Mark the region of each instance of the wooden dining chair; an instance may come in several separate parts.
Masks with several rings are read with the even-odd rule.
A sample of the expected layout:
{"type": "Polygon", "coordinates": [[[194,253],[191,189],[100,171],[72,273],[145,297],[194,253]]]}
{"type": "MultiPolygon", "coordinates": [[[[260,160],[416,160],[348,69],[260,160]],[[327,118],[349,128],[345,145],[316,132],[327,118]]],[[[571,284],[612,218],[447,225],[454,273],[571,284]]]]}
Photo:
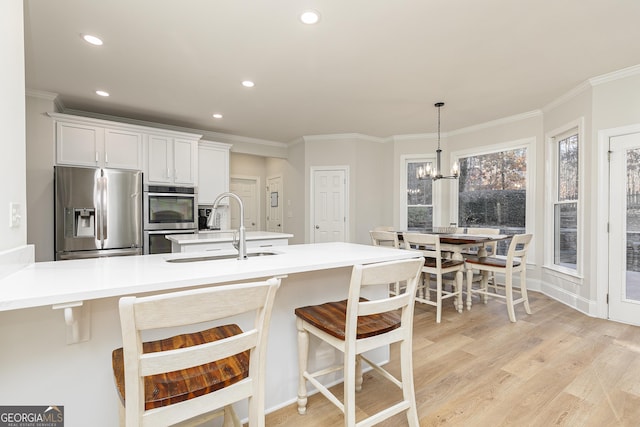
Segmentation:
{"type": "Polygon", "coordinates": [[[506,257],[495,256],[485,257],[467,257],[465,261],[469,267],[467,271],[467,291],[469,296],[475,293],[482,295],[485,304],[488,296],[504,299],[506,302],[508,315],[511,322],[516,322],[514,305],[523,303],[526,313],[531,314],[526,285],[526,257],[528,248],[532,239],[532,234],[513,235],[506,257]],[[493,289],[489,290],[488,281],[490,273],[504,273],[505,283],[501,284],[495,283],[493,289]],[[483,275],[478,289],[473,289],[471,277],[474,270],[479,270],[483,275]],[[515,273],[520,273],[520,288],[513,287],[513,277],[515,273]],[[520,294],[520,298],[514,300],[514,292],[520,294]]]}
{"type": "Polygon", "coordinates": [[[398,233],[394,231],[387,231],[371,230],[369,232],[371,239],[373,245],[378,246],[388,246],[396,248],[400,248],[398,233]]]}
{"type": "Polygon", "coordinates": [[[211,287],[144,297],[123,297],[119,302],[123,347],[112,351],[112,364],[117,391],[121,401],[120,422],[123,427],[142,426],[195,425],[224,414],[224,426],[242,426],[231,404],[248,398],[250,426],[264,426],[265,357],[268,328],[275,295],[281,281],[274,278],[261,282],[211,287]],[[253,323],[250,329],[243,330],[236,324],[209,327],[198,332],[189,332],[144,342],[141,335],[152,330],[155,334],[166,328],[184,327],[214,321],[221,323],[228,318],[244,313],[253,314],[253,323]]]}
{"type": "MultiPolygon", "coordinates": [[[[405,411],[409,426],[415,427],[419,425],[413,382],[412,347],[412,330],[415,292],[424,258],[416,258],[405,260],[385,262],[353,266],[347,300],[297,308],[295,310],[298,340],[299,376],[298,399],[298,411],[301,415],[307,412],[307,380],[344,413],[344,427],[371,426],[405,411]],[[362,390],[362,360],[402,390],[402,400],[356,423],[356,391],[362,390]],[[308,372],[309,334],[330,345],[344,354],[343,364],[308,372]],[[400,350],[400,380],[364,356],[364,352],[389,345],[398,342],[400,350]],[[362,297],[364,289],[371,286],[387,285],[398,281],[406,283],[406,291],[398,295],[369,300],[362,297]],[[317,378],[343,369],[344,379],[344,398],[342,402],[317,378]]],[[[318,417],[323,417],[323,413],[317,413],[318,417]]]]}
{"type": "Polygon", "coordinates": [[[394,231],[396,227],[392,226],[375,226],[373,229],[373,231],[394,231]]]}
{"type": "MultiPolygon", "coordinates": [[[[371,230],[370,233],[369,231],[373,246],[386,246],[396,248],[400,248],[400,244],[399,240],[398,233],[394,231],[371,230]]],[[[399,294],[401,290],[400,288],[401,284],[398,282],[389,285],[389,291],[390,295],[395,295],[399,294]]]]}
{"type": "Polygon", "coordinates": [[[459,260],[443,257],[440,247],[440,237],[437,235],[418,233],[403,233],[403,240],[405,245],[405,249],[414,250],[419,250],[425,258],[425,262],[422,268],[424,274],[423,283],[419,286],[416,298],[416,302],[432,305],[436,307],[436,322],[440,324],[442,315],[442,301],[449,298],[454,298],[454,306],[458,312],[462,313],[463,305],[462,301],[463,281],[463,274],[465,267],[464,260],[459,260]],[[443,280],[445,274],[455,274],[455,284],[451,290],[444,289],[443,280]],[[431,280],[435,280],[435,288],[431,287],[431,280]],[[435,302],[431,298],[431,292],[435,293],[435,302]]]}

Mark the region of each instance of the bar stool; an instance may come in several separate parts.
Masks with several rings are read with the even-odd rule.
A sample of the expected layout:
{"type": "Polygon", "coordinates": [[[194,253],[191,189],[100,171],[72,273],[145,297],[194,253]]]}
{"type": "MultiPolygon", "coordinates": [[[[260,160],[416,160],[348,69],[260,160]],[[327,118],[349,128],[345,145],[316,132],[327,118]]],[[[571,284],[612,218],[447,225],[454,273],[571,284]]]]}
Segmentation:
{"type": "Polygon", "coordinates": [[[398,233],[394,231],[371,230],[369,231],[373,246],[388,246],[396,248],[400,248],[398,233]]]}
{"type": "Polygon", "coordinates": [[[146,297],[123,297],[119,302],[123,347],[113,351],[112,360],[115,382],[121,403],[119,423],[123,426],[163,426],[186,422],[190,425],[195,425],[224,414],[224,426],[242,426],[231,404],[249,398],[249,426],[264,426],[264,408],[265,358],[268,328],[275,295],[281,282],[275,278],[261,282],[211,287],[146,297]],[[253,328],[245,331],[235,324],[213,327],[199,332],[187,333],[153,341],[143,342],[140,334],[145,331],[200,324],[204,322],[217,321],[243,313],[254,313],[253,328]]]}
{"type": "Polygon", "coordinates": [[[352,271],[348,300],[298,308],[295,311],[298,336],[299,378],[298,397],[298,411],[301,415],[307,412],[307,381],[314,385],[320,392],[343,412],[345,427],[374,425],[390,417],[405,411],[410,426],[415,427],[419,426],[413,382],[412,349],[412,333],[415,292],[424,258],[413,259],[354,266],[352,271]],[[356,423],[355,392],[362,389],[362,360],[402,390],[403,400],[356,423]],[[312,372],[307,372],[309,345],[309,333],[344,353],[343,364],[312,372]],[[392,344],[400,343],[401,381],[361,354],[367,351],[392,344]],[[389,296],[374,300],[368,300],[361,297],[361,289],[374,285],[387,285],[398,281],[406,282],[406,291],[396,296],[389,296]],[[325,387],[317,378],[343,369],[344,377],[344,403],[325,387]]]}
{"type": "Polygon", "coordinates": [[[425,273],[423,286],[419,286],[419,290],[422,295],[416,297],[416,301],[420,303],[432,305],[436,307],[436,323],[441,322],[443,300],[450,298],[454,298],[454,306],[460,314],[463,309],[462,297],[463,279],[463,273],[465,269],[465,265],[463,260],[457,260],[443,257],[440,247],[440,237],[437,235],[418,233],[403,233],[403,240],[405,244],[405,248],[409,250],[418,250],[425,256],[425,262],[421,272],[425,273]],[[455,274],[455,281],[449,281],[453,288],[450,292],[443,287],[444,277],[448,274],[455,274]],[[436,300],[432,301],[430,295],[431,291],[436,293],[436,300]],[[436,283],[435,289],[432,289],[430,284],[433,277],[436,283]]]}
{"type": "Polygon", "coordinates": [[[505,299],[510,322],[516,322],[514,305],[523,303],[527,314],[531,314],[526,285],[526,257],[528,248],[532,238],[532,234],[513,235],[506,257],[495,256],[489,257],[467,257],[465,261],[468,267],[467,274],[468,297],[473,293],[483,295],[483,301],[487,303],[487,296],[505,299]],[[494,283],[493,290],[489,289],[488,284],[489,274],[503,273],[505,277],[505,285],[494,283]],[[479,289],[473,289],[472,278],[474,269],[483,273],[479,289]],[[520,288],[513,288],[513,274],[520,272],[520,288]],[[513,292],[520,293],[520,298],[514,300],[513,292]],[[504,289],[504,295],[499,293],[499,289],[504,289]]]}

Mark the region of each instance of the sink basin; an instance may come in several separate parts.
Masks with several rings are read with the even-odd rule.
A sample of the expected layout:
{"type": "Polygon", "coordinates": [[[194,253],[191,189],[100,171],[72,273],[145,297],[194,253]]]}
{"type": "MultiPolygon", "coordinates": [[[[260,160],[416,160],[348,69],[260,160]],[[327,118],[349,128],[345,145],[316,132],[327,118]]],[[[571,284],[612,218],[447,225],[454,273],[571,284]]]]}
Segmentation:
{"type": "MultiPolygon", "coordinates": [[[[165,261],[172,263],[184,263],[204,261],[209,261],[231,259],[237,259],[239,255],[235,254],[222,254],[218,255],[205,255],[193,257],[185,257],[168,259],[165,261]]],[[[266,251],[255,252],[247,253],[247,257],[251,258],[254,257],[278,255],[278,252],[266,251]]]]}

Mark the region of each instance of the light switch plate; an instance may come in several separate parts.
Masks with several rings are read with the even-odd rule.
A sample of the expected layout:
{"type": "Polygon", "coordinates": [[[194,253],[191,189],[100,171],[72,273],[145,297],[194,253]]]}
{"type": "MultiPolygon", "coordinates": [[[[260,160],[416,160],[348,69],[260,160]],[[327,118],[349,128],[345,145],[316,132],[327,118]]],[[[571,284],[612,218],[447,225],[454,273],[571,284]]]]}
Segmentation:
{"type": "Polygon", "coordinates": [[[20,213],[21,207],[19,203],[10,202],[10,224],[9,226],[13,228],[21,226],[20,225],[20,221],[21,217],[20,213]]]}

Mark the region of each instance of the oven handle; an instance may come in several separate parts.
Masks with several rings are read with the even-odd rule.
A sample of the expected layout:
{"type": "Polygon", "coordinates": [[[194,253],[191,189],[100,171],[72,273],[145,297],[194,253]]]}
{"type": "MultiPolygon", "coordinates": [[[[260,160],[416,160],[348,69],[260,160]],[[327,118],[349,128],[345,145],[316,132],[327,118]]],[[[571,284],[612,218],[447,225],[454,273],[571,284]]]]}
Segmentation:
{"type": "Polygon", "coordinates": [[[174,197],[195,198],[197,194],[183,193],[163,193],[149,192],[145,192],[146,197],[151,196],[174,197]]]}
{"type": "Polygon", "coordinates": [[[166,229],[162,230],[145,230],[145,232],[151,235],[152,234],[196,234],[198,230],[192,229],[175,229],[169,230],[166,229]]]}

